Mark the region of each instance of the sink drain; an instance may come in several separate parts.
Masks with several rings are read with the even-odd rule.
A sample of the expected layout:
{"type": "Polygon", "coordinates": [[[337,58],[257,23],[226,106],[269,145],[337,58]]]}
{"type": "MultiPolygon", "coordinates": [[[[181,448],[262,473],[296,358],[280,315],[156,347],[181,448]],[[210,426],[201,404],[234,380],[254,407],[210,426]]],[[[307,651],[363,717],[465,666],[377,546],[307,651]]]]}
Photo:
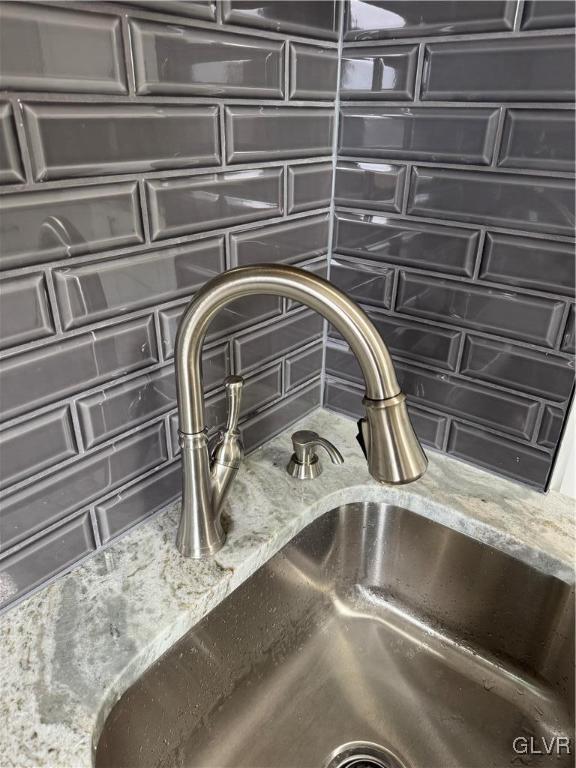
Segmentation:
{"type": "Polygon", "coordinates": [[[324,768],[406,768],[405,764],[403,763],[388,750],[376,744],[368,742],[351,742],[340,747],[334,752],[333,752],[324,768]]]}

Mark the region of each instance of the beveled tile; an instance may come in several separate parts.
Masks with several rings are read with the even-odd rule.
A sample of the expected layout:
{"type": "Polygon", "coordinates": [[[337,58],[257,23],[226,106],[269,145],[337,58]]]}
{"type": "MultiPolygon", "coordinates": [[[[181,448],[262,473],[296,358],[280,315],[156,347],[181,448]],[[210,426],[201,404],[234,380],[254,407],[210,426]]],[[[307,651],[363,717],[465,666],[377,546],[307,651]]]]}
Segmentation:
{"type": "Polygon", "coordinates": [[[408,204],[408,212],[415,215],[448,219],[544,233],[573,235],[575,222],[574,211],[575,196],[572,180],[551,177],[444,170],[420,167],[412,169],[411,189],[408,204]]]}
{"type": "Polygon", "coordinates": [[[55,331],[49,306],[44,274],[39,273],[34,273],[0,279],[0,349],[4,349],[38,339],[52,335],[55,331]]]}
{"type": "Polygon", "coordinates": [[[479,237],[478,233],[467,229],[409,221],[381,216],[336,213],[335,222],[335,247],[339,252],[349,255],[364,257],[393,264],[408,266],[471,277],[473,272],[479,237]]]}
{"type": "Polygon", "coordinates": [[[133,6],[156,12],[168,14],[172,14],[185,17],[211,20],[215,20],[216,16],[216,0],[123,0],[123,4],[129,8],[133,6]]]}
{"type": "Polygon", "coordinates": [[[102,543],[106,543],[177,499],[182,492],[181,462],[176,462],[161,470],[155,472],[143,481],[125,490],[98,504],[95,509],[98,526],[102,543]]]}
{"type": "Polygon", "coordinates": [[[498,110],[477,108],[466,109],[437,107],[345,107],[341,109],[340,152],[347,155],[393,159],[420,160],[431,162],[451,162],[465,164],[487,165],[491,161],[496,134],[498,110]]]}
{"type": "Polygon", "coordinates": [[[575,125],[574,112],[570,110],[529,110],[511,109],[507,110],[498,162],[501,167],[574,172],[575,162],[575,125]]]}
{"type": "Polygon", "coordinates": [[[6,195],[2,199],[2,216],[0,220],[0,239],[2,246],[0,257],[0,269],[19,267],[142,243],[144,239],[139,205],[137,183],[130,181],[121,183],[78,188],[44,191],[31,191],[6,195]]]}
{"type": "Polygon", "coordinates": [[[483,40],[474,46],[468,41],[428,44],[426,48],[422,87],[422,98],[428,100],[501,101],[571,101],[574,96],[575,76],[574,40],[571,36],[549,37],[523,37],[483,40]]]}
{"type": "Polygon", "coordinates": [[[50,468],[76,454],[77,448],[70,412],[68,406],[63,406],[42,415],[33,417],[14,426],[0,430],[0,487],[4,488],[50,468]]]}
{"type": "Polygon", "coordinates": [[[490,2],[473,0],[462,2],[452,2],[444,0],[428,0],[420,3],[403,0],[350,0],[345,19],[344,40],[361,40],[394,37],[415,37],[438,34],[459,34],[476,32],[512,30],[516,3],[511,0],[494,0],[490,2]]]}
{"type": "Polygon", "coordinates": [[[21,160],[11,106],[7,103],[0,103],[0,184],[18,183],[25,181],[24,173],[21,160]]]}
{"type": "Polygon", "coordinates": [[[10,2],[3,4],[0,31],[0,89],[31,91],[90,92],[110,94],[121,94],[127,92],[121,35],[121,22],[120,17],[81,12],[25,3],[10,2]]]}
{"type": "Polygon", "coordinates": [[[254,367],[275,359],[321,337],[323,329],[323,319],[318,313],[307,311],[291,315],[289,319],[265,325],[266,327],[242,336],[234,341],[234,352],[237,372],[241,373],[254,367]]]}
{"type": "Polygon", "coordinates": [[[183,296],[189,297],[208,280],[224,270],[224,240],[220,237],[200,241],[172,248],[159,249],[129,256],[84,264],[80,266],[55,270],[53,274],[56,293],[62,324],[65,329],[76,327],[183,296]]]}
{"type": "Polygon", "coordinates": [[[241,425],[240,430],[246,451],[251,451],[283,430],[290,424],[302,418],[320,406],[321,402],[321,385],[319,380],[285,398],[241,425]]]}
{"type": "Polygon", "coordinates": [[[281,215],[283,211],[283,168],[266,168],[244,171],[217,173],[184,178],[146,182],[151,227],[153,240],[159,240],[262,219],[281,215]]]}
{"type": "Polygon", "coordinates": [[[574,245],[552,242],[547,240],[527,238],[487,232],[483,253],[479,277],[490,281],[570,296],[574,296],[576,281],[575,249],[574,245]]]}
{"type": "Polygon", "coordinates": [[[285,360],[285,378],[286,388],[288,391],[308,380],[312,378],[316,378],[321,375],[323,359],[323,347],[322,342],[311,346],[302,351],[292,355],[285,360]]]}
{"type": "Polygon", "coordinates": [[[418,45],[379,48],[343,48],[342,55],[340,89],[340,99],[379,99],[411,100],[414,96],[414,91],[418,52],[418,45]]]}
{"type": "Polygon", "coordinates": [[[490,332],[550,347],[554,346],[559,333],[564,311],[564,301],[550,299],[451,280],[433,279],[422,275],[400,272],[396,305],[397,311],[477,330],[490,332]]]}
{"type": "Polygon", "coordinates": [[[118,441],[100,452],[89,454],[33,484],[4,498],[0,518],[3,533],[0,549],[4,551],[11,546],[54,523],[144,472],[160,464],[167,459],[163,424],[156,424],[129,437],[118,441]]]}
{"type": "Polygon", "coordinates": [[[447,450],[448,454],[473,463],[493,472],[541,489],[545,486],[552,462],[550,456],[533,448],[463,424],[453,423],[450,434],[447,450]]]}
{"type": "Polygon", "coordinates": [[[284,94],[284,42],[227,33],[210,29],[171,26],[144,21],[131,20],[130,25],[133,51],[137,93],[142,95],[151,94],[184,94],[200,96],[238,96],[258,98],[282,98],[284,94]]]}
{"type": "Polygon", "coordinates": [[[279,32],[291,32],[300,35],[337,40],[338,34],[338,5],[337,0],[308,0],[304,3],[287,0],[222,0],[223,16],[224,20],[230,23],[254,27],[260,27],[279,32]]]}
{"type": "Polygon", "coordinates": [[[128,173],[213,165],[220,163],[218,108],[214,106],[182,107],[150,105],[26,104],[24,110],[36,181],[95,175],[128,173]]]}
{"type": "Polygon", "coordinates": [[[461,368],[461,372],[469,376],[548,399],[566,402],[570,397],[574,383],[574,362],[566,358],[491,340],[469,336],[466,340],[461,368]]]}
{"type": "Polygon", "coordinates": [[[257,229],[251,229],[241,233],[233,233],[230,238],[230,256],[231,266],[268,262],[281,263],[293,263],[326,253],[328,249],[329,227],[329,217],[325,215],[296,219],[283,223],[257,229]]]}
{"type": "Polygon", "coordinates": [[[8,556],[0,561],[0,579],[7,588],[0,597],[0,606],[5,607],[59,573],[67,570],[75,563],[96,549],[96,543],[92,529],[89,513],[85,512],[8,556]]]}
{"type": "Polygon", "coordinates": [[[338,68],[338,53],[336,49],[326,49],[315,46],[309,46],[296,43],[290,43],[290,98],[297,99],[334,99],[336,91],[338,68]]]}
{"type": "MultiPolygon", "coordinates": [[[[397,355],[418,362],[449,370],[455,371],[457,366],[461,335],[460,331],[437,327],[429,323],[420,323],[368,309],[369,316],[393,355],[397,355]]],[[[339,334],[329,325],[329,336],[339,339],[339,334]]]]}
{"type": "Polygon", "coordinates": [[[351,298],[359,302],[367,303],[386,308],[391,308],[391,304],[394,274],[394,270],[384,266],[378,265],[371,261],[357,259],[343,258],[337,254],[333,254],[330,264],[330,281],[342,290],[351,298]]]}
{"type": "MultiPolygon", "coordinates": [[[[222,308],[210,325],[207,334],[208,339],[215,336],[227,335],[267,319],[280,315],[282,311],[282,298],[265,295],[255,295],[234,301],[222,308]]],[[[164,357],[168,359],[173,356],[175,340],[178,325],[187,304],[183,304],[159,311],[159,319],[164,357]]]]}
{"type": "Polygon", "coordinates": [[[576,342],[575,319],[575,308],[573,304],[570,309],[566,325],[562,335],[561,348],[562,351],[574,354],[575,350],[576,342]]]}
{"type": "Polygon", "coordinates": [[[375,209],[381,211],[401,212],[406,172],[406,167],[382,163],[352,162],[339,161],[336,167],[336,174],[334,195],[336,204],[348,207],[360,207],[364,209],[375,209]]]}
{"type": "Polygon", "coordinates": [[[522,22],[522,29],[526,30],[539,29],[546,29],[566,27],[573,27],[575,24],[575,14],[576,10],[573,0],[527,0],[525,4],[522,22]]]}
{"type": "Polygon", "coordinates": [[[324,108],[294,107],[225,107],[227,159],[229,163],[253,162],[258,160],[271,161],[279,159],[312,157],[318,155],[330,155],[332,148],[332,133],[334,122],[334,113],[332,109],[324,108]]]}
{"type": "Polygon", "coordinates": [[[551,449],[555,449],[558,445],[561,436],[563,424],[566,415],[564,411],[546,404],[544,411],[542,420],[538,435],[537,441],[538,445],[551,449]]]}
{"type": "Polygon", "coordinates": [[[157,361],[156,345],[152,318],[144,317],[139,319],[87,333],[20,353],[5,359],[0,370],[0,411],[6,419],[32,410],[122,374],[131,372],[157,361]]]}
{"type": "Polygon", "coordinates": [[[330,205],[332,186],[332,163],[327,163],[296,165],[288,167],[288,200],[287,205],[288,213],[295,213],[321,207],[326,207],[330,205]]]}

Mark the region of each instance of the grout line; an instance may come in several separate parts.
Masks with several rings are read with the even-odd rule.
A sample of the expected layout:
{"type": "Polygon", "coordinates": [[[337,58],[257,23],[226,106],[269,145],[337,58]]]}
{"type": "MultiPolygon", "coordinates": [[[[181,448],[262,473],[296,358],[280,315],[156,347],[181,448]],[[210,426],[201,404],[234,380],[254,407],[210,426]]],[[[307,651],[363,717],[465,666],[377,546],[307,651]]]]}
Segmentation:
{"type": "Polygon", "coordinates": [[[287,40],[284,47],[283,64],[284,70],[283,74],[284,100],[289,101],[292,95],[292,74],[291,70],[292,66],[293,53],[291,44],[289,40],[287,40]]]}
{"type": "MultiPolygon", "coordinates": [[[[73,426],[74,434],[77,444],[77,454],[80,455],[86,453],[80,421],[77,404],[78,398],[73,398],[69,404],[69,409],[73,426]]],[[[75,457],[69,457],[72,459],[75,457]]]]}
{"type": "MultiPolygon", "coordinates": [[[[518,39],[518,33],[512,29],[504,31],[489,31],[439,35],[412,36],[350,41],[346,41],[346,48],[378,47],[383,49],[400,45],[419,44],[423,42],[427,44],[462,42],[477,42],[485,40],[501,40],[518,39]]],[[[523,30],[521,34],[522,38],[546,38],[573,35],[573,29],[565,28],[534,30],[523,30]]],[[[460,0],[464,3],[469,0],[460,0]]]]}
{"type": "Polygon", "coordinates": [[[414,103],[420,103],[421,99],[421,93],[423,76],[423,72],[425,60],[425,43],[419,43],[416,75],[414,85],[414,103]]]}
{"type": "Polygon", "coordinates": [[[525,5],[525,0],[517,0],[517,4],[514,17],[513,28],[513,32],[519,32],[521,27],[525,5]]]}
{"type": "Polygon", "coordinates": [[[283,202],[284,203],[283,208],[283,217],[286,219],[289,215],[289,206],[290,202],[289,189],[289,165],[286,161],[283,165],[282,192],[283,202]]]}
{"type": "Polygon", "coordinates": [[[95,505],[94,505],[89,508],[89,515],[91,523],[96,549],[97,550],[101,548],[102,544],[99,527],[97,519],[95,505]]]}
{"type": "Polygon", "coordinates": [[[137,182],[138,184],[139,205],[145,241],[148,245],[152,243],[151,223],[149,217],[148,200],[146,192],[146,185],[144,180],[140,178],[137,182]]]}
{"type": "Polygon", "coordinates": [[[164,417],[164,429],[165,437],[167,452],[167,456],[169,461],[175,458],[172,445],[170,420],[171,422],[171,414],[167,413],[164,417]]]}
{"type": "Polygon", "coordinates": [[[504,126],[506,114],[506,109],[502,106],[499,111],[494,139],[493,151],[491,161],[490,163],[491,167],[498,167],[498,162],[502,147],[502,142],[504,126]]]}
{"type": "Polygon", "coordinates": [[[220,104],[218,108],[219,144],[220,152],[220,166],[225,167],[228,163],[228,159],[227,155],[228,151],[227,146],[228,141],[227,130],[226,109],[224,105],[220,104]]]}
{"type": "Polygon", "coordinates": [[[404,184],[402,196],[401,211],[402,215],[406,215],[408,212],[408,206],[410,191],[412,183],[412,167],[413,167],[411,163],[407,163],[405,167],[405,173],[403,183],[404,184]]]}
{"type": "MultiPolygon", "coordinates": [[[[48,298],[56,335],[63,335],[65,331],[62,324],[53,279],[52,271],[49,267],[44,270],[45,282],[48,298]]],[[[47,339],[42,341],[46,343],[47,339]]]]}
{"type": "Polygon", "coordinates": [[[130,28],[127,14],[123,14],[121,18],[121,35],[122,39],[121,43],[123,48],[123,57],[126,71],[129,96],[136,97],[136,79],[130,28]]]}
{"type": "MultiPolygon", "coordinates": [[[[472,276],[469,278],[473,281],[477,281],[479,277],[485,244],[486,238],[486,229],[482,228],[479,234],[477,248],[472,276]]],[[[480,284],[484,284],[483,282],[480,284]]]]}

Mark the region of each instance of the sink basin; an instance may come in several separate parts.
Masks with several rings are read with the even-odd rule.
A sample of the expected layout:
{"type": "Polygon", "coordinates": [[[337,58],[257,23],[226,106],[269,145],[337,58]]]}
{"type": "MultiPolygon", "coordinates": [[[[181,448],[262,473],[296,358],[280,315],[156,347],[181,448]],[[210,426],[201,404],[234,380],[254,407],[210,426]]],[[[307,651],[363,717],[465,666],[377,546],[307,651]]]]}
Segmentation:
{"type": "Polygon", "coordinates": [[[96,768],[152,767],[261,768],[488,768],[516,765],[573,766],[573,759],[554,737],[573,737],[574,587],[491,547],[409,511],[388,505],[364,503],[342,506],[318,518],[183,637],[120,698],[106,720],[96,748],[96,768]],[[544,751],[542,744],[553,745],[553,756],[517,754],[512,744],[519,737],[515,748],[544,751]]]}

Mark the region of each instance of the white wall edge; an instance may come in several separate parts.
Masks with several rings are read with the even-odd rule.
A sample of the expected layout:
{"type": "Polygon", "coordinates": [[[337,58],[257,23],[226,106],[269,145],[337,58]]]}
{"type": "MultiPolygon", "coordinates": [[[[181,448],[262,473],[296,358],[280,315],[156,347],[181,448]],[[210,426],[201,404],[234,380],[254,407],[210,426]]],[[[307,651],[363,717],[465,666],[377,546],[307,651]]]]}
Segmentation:
{"type": "Polygon", "coordinates": [[[568,415],[564,432],[555,463],[549,488],[572,498],[576,499],[576,415],[575,400],[573,400],[568,415]]]}

